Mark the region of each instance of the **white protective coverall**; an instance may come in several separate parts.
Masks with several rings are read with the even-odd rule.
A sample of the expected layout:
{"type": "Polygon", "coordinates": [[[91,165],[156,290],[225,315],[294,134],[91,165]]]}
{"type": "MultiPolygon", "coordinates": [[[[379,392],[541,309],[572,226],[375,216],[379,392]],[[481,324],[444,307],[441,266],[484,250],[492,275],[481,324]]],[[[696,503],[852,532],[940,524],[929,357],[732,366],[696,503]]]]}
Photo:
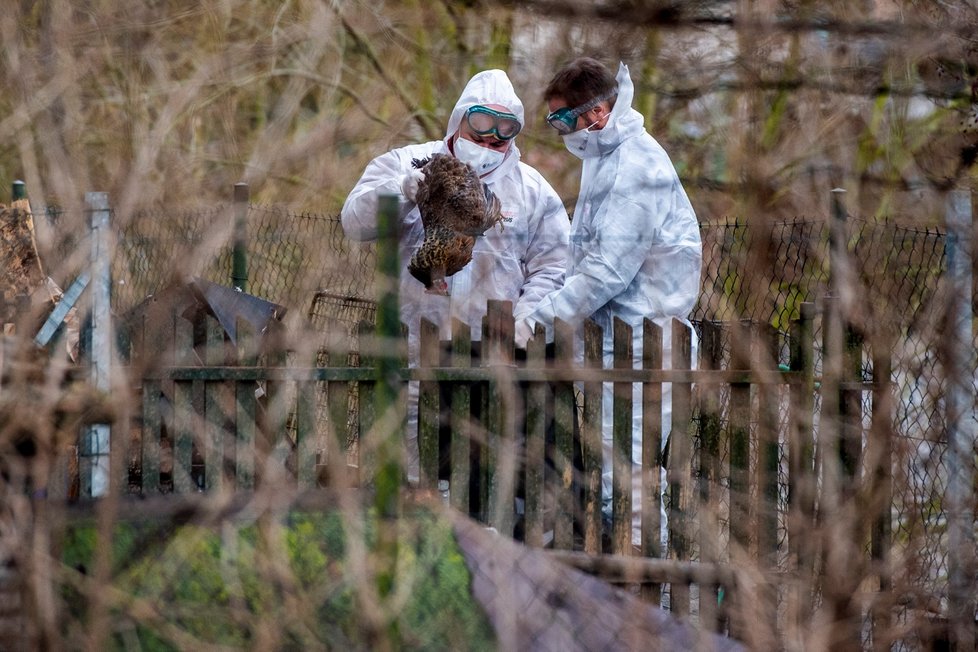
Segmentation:
{"type": "MultiPolygon", "coordinates": [[[[471,326],[473,341],[481,339],[481,327],[488,300],[511,300],[515,315],[525,315],[534,310],[542,298],[562,285],[567,257],[569,218],[557,193],[537,170],[520,161],[520,151],[513,141],[502,163],[482,178],[502,203],[503,225],[494,227],[476,240],[471,263],[447,279],[449,296],[426,294],[423,285],[406,270],[412,254],[420,247],[424,235],[420,212],[413,202],[402,201],[399,249],[401,271],[399,291],[401,317],[409,331],[409,365],[414,366],[418,363],[420,318],[424,317],[439,326],[442,340],[451,337],[451,321],[454,317],[471,326]]],[[[376,240],[378,195],[401,194],[401,179],[412,170],[411,159],[422,159],[436,153],[451,153],[447,145],[453,140],[467,109],[475,105],[498,104],[506,107],[524,124],[524,107],[506,74],[500,70],[487,70],[474,75],[464,88],[449,119],[445,139],[398,148],[374,158],[346,199],[340,216],[346,236],[358,241],[376,240]]],[[[409,383],[407,438],[408,480],[417,481],[419,470],[417,438],[418,383],[409,383]]]]}
{"type": "MultiPolygon", "coordinates": [[[[604,331],[604,367],[612,366],[613,318],[618,317],[633,327],[633,350],[636,367],[641,364],[644,317],[663,327],[663,368],[671,367],[671,319],[676,318],[686,321],[696,302],[700,285],[702,245],[695,213],[667,153],[645,129],[642,115],[631,107],[634,91],[627,67],[621,63],[617,76],[618,97],[605,127],[590,131],[583,151],[571,152],[583,158],[581,191],[573,215],[570,239],[571,254],[564,286],[543,300],[526,322],[529,327],[541,322],[550,333],[555,316],[579,328],[589,315],[604,331]]],[[[640,545],[642,419],[641,384],[633,386],[633,544],[640,545]]],[[[603,400],[603,494],[605,513],[611,515],[612,385],[605,382],[603,400]]],[[[671,425],[671,386],[663,384],[663,443],[671,425]]]]}

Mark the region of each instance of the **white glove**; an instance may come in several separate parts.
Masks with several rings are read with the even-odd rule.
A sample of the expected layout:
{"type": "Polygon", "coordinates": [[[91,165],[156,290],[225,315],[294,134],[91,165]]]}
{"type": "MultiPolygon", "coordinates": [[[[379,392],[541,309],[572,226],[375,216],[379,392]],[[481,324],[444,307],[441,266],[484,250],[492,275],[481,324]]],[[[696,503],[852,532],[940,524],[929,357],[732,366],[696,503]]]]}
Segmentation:
{"type": "Polygon", "coordinates": [[[528,319],[521,319],[516,321],[514,333],[514,343],[517,348],[525,349],[528,341],[530,339],[534,336],[535,323],[528,319]]]}
{"type": "Polygon", "coordinates": [[[419,184],[425,178],[423,170],[413,168],[402,176],[400,184],[402,195],[407,201],[416,202],[416,196],[419,184]]]}

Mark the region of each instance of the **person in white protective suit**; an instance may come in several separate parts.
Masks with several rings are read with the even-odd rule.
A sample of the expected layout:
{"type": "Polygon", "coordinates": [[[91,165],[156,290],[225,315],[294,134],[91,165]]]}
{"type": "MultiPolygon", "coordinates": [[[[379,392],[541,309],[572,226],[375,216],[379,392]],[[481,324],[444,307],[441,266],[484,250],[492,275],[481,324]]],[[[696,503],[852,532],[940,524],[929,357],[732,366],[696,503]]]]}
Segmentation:
{"type": "MultiPolygon", "coordinates": [[[[439,326],[441,340],[450,339],[453,317],[471,326],[473,342],[481,339],[482,320],[489,300],[509,300],[516,315],[532,313],[542,298],[562,285],[567,257],[569,218],[557,193],[537,170],[521,161],[515,138],[524,124],[524,107],[505,71],[488,69],[473,76],[463,90],[451,114],[444,139],[397,148],[373,159],[347,198],[341,212],[342,225],[348,238],[360,241],[377,239],[377,199],[382,193],[402,195],[399,251],[401,268],[399,294],[401,318],[408,328],[409,364],[414,367],[418,363],[420,318],[424,317],[439,326]],[[437,153],[448,153],[472,165],[502,204],[503,222],[476,239],[471,262],[460,271],[447,278],[448,296],[430,294],[406,269],[412,255],[421,245],[424,233],[415,195],[422,173],[412,166],[412,159],[423,159],[437,153]]],[[[417,417],[418,383],[409,383],[407,436],[407,474],[410,482],[418,482],[419,462],[417,417]]]]}
{"type": "MultiPolygon", "coordinates": [[[[531,314],[517,323],[517,345],[523,345],[532,334],[535,324],[543,324],[550,334],[555,317],[578,327],[590,316],[604,332],[604,366],[612,366],[613,318],[620,318],[632,327],[634,363],[641,365],[644,318],[650,318],[663,328],[663,368],[671,368],[671,322],[674,317],[686,321],[696,302],[700,285],[702,245],[696,216],[668,154],[645,129],[643,116],[631,107],[634,91],[627,67],[621,63],[616,77],[594,58],[578,58],[556,73],[543,93],[550,112],[546,121],[562,135],[567,151],[583,160],[581,188],[572,219],[567,275],[563,287],[546,297],[531,314]]],[[[641,544],[641,384],[633,385],[632,479],[632,544],[641,544]]],[[[612,385],[605,382],[603,400],[603,505],[606,518],[611,514],[612,385]]],[[[671,420],[671,386],[663,384],[663,442],[667,441],[671,420]]]]}

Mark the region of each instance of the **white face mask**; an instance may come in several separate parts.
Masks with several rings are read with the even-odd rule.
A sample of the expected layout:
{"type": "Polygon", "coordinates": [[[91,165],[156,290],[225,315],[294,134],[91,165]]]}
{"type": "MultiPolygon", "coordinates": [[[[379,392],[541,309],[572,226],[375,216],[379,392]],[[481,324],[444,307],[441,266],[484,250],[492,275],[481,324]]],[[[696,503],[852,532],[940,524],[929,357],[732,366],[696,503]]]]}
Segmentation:
{"type": "Polygon", "coordinates": [[[454,148],[456,158],[472,166],[480,176],[484,175],[493,170],[501,164],[505,157],[505,153],[481,146],[460,136],[455,139],[454,148]]]}
{"type": "Polygon", "coordinates": [[[582,159],[588,154],[594,152],[589,152],[588,145],[591,141],[590,136],[593,133],[591,129],[598,121],[584,128],[562,136],[565,147],[570,153],[582,159]]]}

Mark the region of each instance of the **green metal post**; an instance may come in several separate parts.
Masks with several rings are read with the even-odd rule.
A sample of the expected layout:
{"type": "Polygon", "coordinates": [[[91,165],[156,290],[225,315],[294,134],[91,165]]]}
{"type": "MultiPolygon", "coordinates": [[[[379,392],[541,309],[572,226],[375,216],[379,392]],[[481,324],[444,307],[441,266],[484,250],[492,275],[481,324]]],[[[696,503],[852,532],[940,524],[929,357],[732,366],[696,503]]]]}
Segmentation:
{"type": "Polygon", "coordinates": [[[232,263],[232,286],[243,292],[247,292],[248,277],[247,264],[247,220],[249,196],[249,188],[247,183],[239,182],[234,185],[233,197],[234,215],[232,263]]]}
{"type": "MultiPolygon", "coordinates": [[[[376,354],[375,413],[377,420],[382,426],[375,429],[377,451],[374,505],[379,519],[376,549],[378,568],[376,579],[378,591],[382,598],[394,595],[398,550],[397,522],[400,511],[400,487],[402,475],[401,450],[403,439],[404,421],[400,401],[402,382],[400,375],[401,358],[400,353],[401,332],[398,293],[400,268],[397,235],[398,229],[399,197],[395,195],[382,195],[378,200],[377,285],[377,324],[374,347],[376,354]]],[[[396,648],[399,637],[397,620],[392,620],[384,631],[371,632],[374,637],[386,637],[386,643],[392,648],[396,648]]]]}

